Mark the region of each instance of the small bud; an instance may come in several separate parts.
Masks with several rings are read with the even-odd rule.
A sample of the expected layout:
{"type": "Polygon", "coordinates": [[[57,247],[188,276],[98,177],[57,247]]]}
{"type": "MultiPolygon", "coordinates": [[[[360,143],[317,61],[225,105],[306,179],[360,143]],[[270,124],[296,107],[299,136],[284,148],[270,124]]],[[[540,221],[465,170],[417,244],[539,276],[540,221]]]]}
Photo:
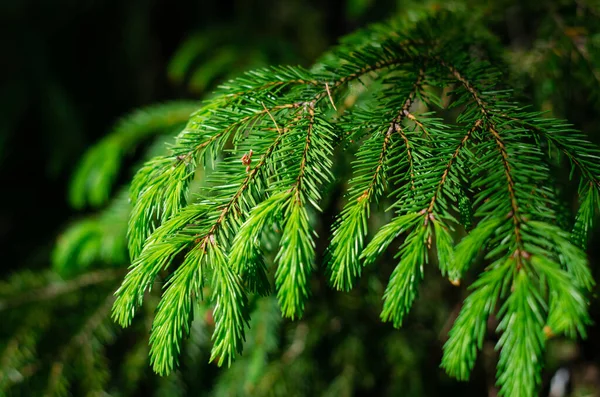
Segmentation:
{"type": "Polygon", "coordinates": [[[360,202],[367,198],[368,198],[368,190],[365,190],[362,195],[357,198],[357,201],[360,202]]]}
{"type": "Polygon", "coordinates": [[[248,153],[244,154],[241,159],[242,164],[246,166],[246,172],[249,172],[252,159],[252,156],[253,152],[251,148],[248,153]]]}

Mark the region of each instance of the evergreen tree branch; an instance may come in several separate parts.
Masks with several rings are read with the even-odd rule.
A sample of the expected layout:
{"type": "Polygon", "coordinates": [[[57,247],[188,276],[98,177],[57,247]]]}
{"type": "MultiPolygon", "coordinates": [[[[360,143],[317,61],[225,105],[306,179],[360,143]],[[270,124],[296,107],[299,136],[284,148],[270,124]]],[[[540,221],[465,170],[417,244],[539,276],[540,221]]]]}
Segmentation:
{"type": "Polygon", "coordinates": [[[305,143],[302,154],[301,159],[299,171],[293,189],[296,199],[298,203],[302,203],[301,197],[301,193],[304,189],[303,185],[305,176],[308,159],[308,155],[311,144],[311,140],[314,128],[315,116],[314,103],[310,103],[307,105],[308,119],[308,125],[306,131],[305,143]]]}
{"type": "MultiPolygon", "coordinates": [[[[181,255],[184,259],[168,281],[153,324],[150,355],[155,371],[168,374],[175,366],[176,357],[189,330],[193,300],[202,297],[205,278],[210,276],[216,326],[211,360],[230,364],[242,347],[249,316],[247,291],[267,293],[269,285],[261,244],[275,250],[275,287],[283,317],[297,318],[303,315],[315,256],[315,233],[310,214],[319,211],[324,189],[332,179],[333,145],[342,138],[334,123],[353,133],[349,142],[362,142],[357,153],[347,203],[335,223],[327,256],[330,283],[337,289],[349,290],[364,266],[373,262],[400,234],[407,233],[396,256],[399,260],[385,288],[381,318],[400,328],[415,299],[433,246],[441,272],[456,284],[482,251],[491,263],[473,286],[447,342],[442,365],[450,374],[466,380],[484,340],[487,318],[500,306],[498,382],[502,394],[532,396],[539,384],[542,355],[545,348],[544,328],[571,336],[583,334],[587,323],[586,294],[592,285],[585,260],[561,229],[550,226],[556,221],[556,192],[545,184],[550,172],[540,140],[562,152],[588,181],[597,179],[594,150],[583,139],[567,137],[566,129],[555,121],[536,125],[538,115],[525,113],[512,102],[511,92],[499,89],[500,75],[483,60],[488,38],[476,27],[464,33],[440,37],[439,32],[458,20],[443,16],[418,23],[414,29],[405,34],[379,34],[378,44],[361,43],[341,46],[313,73],[297,68],[264,69],[229,82],[192,119],[171,150],[171,155],[152,161],[138,173],[132,187],[134,205],[129,235],[134,264],[118,293],[112,316],[126,326],[159,272],[181,255]],[[367,106],[338,118],[330,117],[346,85],[367,75],[378,83],[370,85],[367,106]],[[396,216],[363,248],[372,203],[377,203],[389,186],[396,216]],[[449,122],[411,108],[418,97],[424,106],[460,108],[453,128],[449,122]],[[189,203],[187,188],[197,168],[208,168],[206,185],[200,188],[199,204],[189,203]],[[455,248],[453,233],[459,212],[466,229],[471,230],[471,220],[463,220],[463,212],[480,221],[455,248]],[[275,233],[265,234],[270,224],[282,229],[277,249],[275,233]],[[437,98],[437,94],[450,86],[453,90],[448,101],[437,98]],[[252,162],[253,153],[262,154],[255,166],[252,162]],[[468,37],[471,33],[479,39],[474,45],[468,37]]],[[[596,189],[582,185],[582,206],[575,225],[577,238],[589,230],[599,201],[596,189]]]]}
{"type": "Polygon", "coordinates": [[[447,180],[449,174],[454,163],[465,146],[467,142],[472,136],[474,132],[482,127],[483,121],[479,118],[474,124],[472,128],[467,131],[449,160],[444,170],[440,180],[428,206],[426,211],[429,215],[433,213],[437,198],[438,198],[443,187],[447,180]]]}
{"type": "MultiPolygon", "coordinates": [[[[405,118],[410,116],[409,111],[425,78],[425,70],[421,68],[401,107],[385,132],[384,137],[374,169],[364,169],[373,173],[367,184],[363,186],[364,176],[357,176],[350,182],[358,182],[352,188],[348,202],[338,220],[338,224],[334,225],[333,236],[331,241],[329,270],[330,274],[330,282],[337,290],[350,290],[356,277],[361,274],[361,266],[359,262],[359,256],[363,246],[363,239],[367,232],[366,222],[369,215],[369,207],[372,201],[376,202],[383,192],[380,186],[386,186],[386,174],[384,167],[387,161],[393,133],[397,132],[402,138],[405,148],[410,171],[411,190],[414,189],[414,170],[411,145],[402,128],[401,124],[405,118]]],[[[359,166],[367,165],[366,158],[355,166],[355,173],[362,171],[359,166]]],[[[370,154],[365,151],[365,156],[370,154]]]]}
{"type": "Polygon", "coordinates": [[[522,266],[521,259],[522,256],[527,256],[527,253],[523,249],[521,233],[521,224],[523,221],[519,211],[518,203],[515,190],[515,183],[512,170],[509,161],[509,157],[503,140],[493,124],[489,124],[488,129],[489,133],[492,135],[502,159],[502,164],[507,182],[507,187],[510,198],[510,203],[512,210],[508,215],[512,218],[514,226],[514,232],[517,248],[515,255],[518,270],[522,266]]]}
{"type": "Polygon", "coordinates": [[[212,238],[231,211],[235,207],[243,193],[247,190],[253,180],[258,177],[259,173],[273,154],[276,149],[281,143],[284,135],[288,130],[284,127],[281,131],[278,127],[278,136],[268,148],[266,152],[261,157],[257,165],[251,168],[249,172],[233,196],[220,212],[220,215],[203,238],[201,244],[203,247],[212,238]]]}
{"type": "Polygon", "coordinates": [[[65,394],[69,387],[70,382],[67,374],[65,374],[65,367],[69,358],[73,355],[75,350],[91,343],[91,340],[97,332],[101,338],[106,340],[110,338],[110,333],[103,332],[99,329],[107,319],[114,300],[113,296],[109,295],[89,318],[88,318],[80,329],[61,350],[57,357],[51,365],[46,391],[45,395],[58,395],[65,394]]]}
{"type": "MultiPolygon", "coordinates": [[[[148,260],[144,254],[144,250],[150,255],[156,245],[153,241],[160,242],[164,234],[195,221],[198,216],[204,213],[192,208],[189,215],[184,216],[181,221],[174,217],[174,225],[164,224],[164,231],[160,228],[155,231],[155,237],[151,236],[139,259],[134,263],[134,267],[127,276],[123,284],[117,293],[117,299],[113,316],[122,324],[128,324],[133,315],[135,306],[142,302],[144,290],[149,287],[161,268],[165,266],[164,255],[158,256],[153,270],[149,271],[147,264],[148,260]]],[[[223,205],[215,205],[208,203],[207,212],[215,212],[219,214],[217,218],[199,234],[192,235],[186,244],[173,250],[174,255],[186,246],[193,243],[197,250],[203,251],[210,248],[210,243],[214,244],[218,239],[217,232],[224,227],[224,222],[237,210],[237,206],[242,196],[246,193],[254,180],[258,178],[267,161],[281,142],[284,135],[288,131],[285,127],[277,134],[277,138],[269,145],[257,164],[249,171],[232,194],[223,205]]],[[[196,266],[192,262],[189,266],[196,266]]],[[[173,260],[171,255],[168,261],[173,260]]]]}
{"type": "Polygon", "coordinates": [[[124,269],[112,269],[108,270],[99,270],[83,274],[73,279],[64,281],[63,280],[55,282],[43,287],[20,294],[4,300],[0,301],[0,311],[10,309],[34,302],[50,300],[62,295],[90,286],[120,279],[125,273],[124,269]]]}
{"type": "Polygon", "coordinates": [[[86,204],[97,206],[105,203],[120,169],[122,158],[143,140],[150,136],[180,127],[188,120],[193,111],[197,109],[199,103],[184,101],[176,101],[168,103],[155,105],[140,109],[120,120],[109,134],[85,154],[73,177],[69,193],[70,202],[77,208],[81,208],[86,204]]]}
{"type": "Polygon", "coordinates": [[[584,177],[600,191],[600,168],[597,163],[600,158],[600,152],[597,147],[582,136],[578,131],[570,129],[565,129],[569,126],[554,120],[539,118],[536,113],[522,115],[524,119],[507,115],[500,115],[506,119],[515,122],[525,127],[535,133],[541,138],[543,138],[553,145],[565,155],[574,166],[578,168],[584,177]]]}
{"type": "Polygon", "coordinates": [[[501,156],[501,161],[507,184],[507,188],[509,196],[511,211],[508,215],[513,220],[515,241],[517,248],[515,252],[515,256],[518,268],[522,267],[521,256],[527,256],[527,254],[523,249],[521,233],[521,225],[523,221],[523,217],[521,216],[515,189],[515,182],[512,169],[509,160],[509,156],[503,139],[499,132],[494,120],[496,113],[492,111],[474,86],[456,67],[439,57],[432,57],[432,60],[436,61],[442,66],[446,68],[452,75],[465,89],[470,94],[480,111],[485,122],[485,128],[491,135],[501,156]]]}

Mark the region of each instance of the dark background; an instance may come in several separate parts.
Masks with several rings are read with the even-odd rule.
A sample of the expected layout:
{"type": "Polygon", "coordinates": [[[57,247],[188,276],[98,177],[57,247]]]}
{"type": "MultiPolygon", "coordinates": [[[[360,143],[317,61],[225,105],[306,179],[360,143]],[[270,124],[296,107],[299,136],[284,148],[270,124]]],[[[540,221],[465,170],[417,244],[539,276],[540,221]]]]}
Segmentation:
{"type": "Polygon", "coordinates": [[[0,136],[0,239],[2,247],[2,273],[25,265],[46,266],[56,234],[74,213],[66,201],[67,186],[73,170],[84,151],[106,133],[119,117],[135,108],[169,99],[200,98],[201,94],[169,81],[166,72],[167,63],[177,48],[191,33],[220,27],[228,31],[232,43],[257,43],[275,59],[307,65],[338,37],[361,23],[345,18],[344,2],[211,1],[175,1],[135,0],[131,1],[89,0],[25,1],[9,0],[0,2],[1,49],[0,136]],[[305,36],[300,36],[312,26],[316,29],[305,36]]]}

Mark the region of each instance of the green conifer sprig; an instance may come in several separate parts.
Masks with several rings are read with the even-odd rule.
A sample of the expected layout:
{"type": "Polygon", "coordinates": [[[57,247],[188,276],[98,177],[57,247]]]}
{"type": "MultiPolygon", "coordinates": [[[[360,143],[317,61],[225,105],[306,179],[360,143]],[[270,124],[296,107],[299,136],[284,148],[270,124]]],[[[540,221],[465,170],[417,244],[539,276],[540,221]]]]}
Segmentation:
{"type": "Polygon", "coordinates": [[[121,191],[113,200],[106,209],[99,214],[82,219],[72,225],[61,234],[54,250],[52,260],[54,269],[60,274],[67,276],[81,272],[93,264],[101,262],[112,265],[120,265],[127,262],[126,226],[129,218],[130,208],[127,191],[121,191]]]}
{"type": "Polygon", "coordinates": [[[12,336],[6,341],[0,354],[0,360],[3,370],[0,374],[0,390],[3,394],[7,392],[11,386],[20,382],[36,367],[35,359],[37,352],[37,345],[49,323],[50,319],[50,313],[42,308],[39,308],[23,316],[21,323],[12,336]],[[25,370],[29,367],[30,371],[25,370]]]}
{"type": "Polygon", "coordinates": [[[4,285],[0,286],[0,295],[11,297],[0,301],[0,310],[12,332],[11,338],[1,345],[0,356],[3,369],[0,379],[0,393],[10,395],[11,390],[38,390],[48,395],[68,395],[76,379],[87,380],[80,389],[91,393],[95,390],[106,390],[109,376],[104,348],[112,339],[117,330],[109,315],[114,298],[111,293],[118,284],[123,275],[122,271],[112,269],[91,271],[65,281],[54,272],[16,274],[4,285]],[[74,328],[72,332],[58,332],[53,319],[59,316],[66,318],[74,328]],[[74,307],[79,302],[86,313],[80,319],[74,307]],[[86,298],[84,302],[78,301],[76,293],[85,290],[86,298]],[[51,335],[53,343],[49,350],[43,343],[51,335]]]}
{"type": "Polygon", "coordinates": [[[179,130],[189,117],[199,106],[198,102],[182,101],[174,101],[169,103],[154,105],[137,110],[118,122],[110,133],[85,154],[70,186],[70,191],[69,195],[71,203],[78,208],[88,204],[96,207],[105,203],[110,196],[112,187],[118,175],[123,157],[128,154],[145,139],[157,134],[164,134],[164,130],[179,130]]]}
{"type": "MultiPolygon", "coordinates": [[[[334,287],[341,290],[348,290],[352,288],[354,279],[360,275],[361,268],[357,260],[364,244],[364,238],[367,233],[367,220],[372,202],[376,203],[383,193],[387,183],[389,168],[397,169],[404,166],[409,168],[410,186],[414,189],[413,151],[404,131],[399,125],[405,118],[414,117],[408,111],[413,103],[423,82],[424,75],[422,71],[412,79],[401,80],[395,90],[404,91],[404,100],[401,104],[397,113],[390,117],[389,127],[384,122],[380,125],[373,122],[378,119],[376,110],[365,114],[351,115],[358,117],[373,127],[373,133],[359,149],[356,155],[355,168],[347,203],[338,220],[338,226],[334,228],[331,244],[330,262],[331,280],[334,287]]],[[[397,92],[392,98],[398,98],[397,92]]],[[[393,109],[395,103],[389,103],[393,109]]],[[[360,134],[366,134],[362,128],[360,134]]]]}
{"type": "Polygon", "coordinates": [[[268,357],[277,351],[278,343],[276,331],[281,327],[281,316],[277,300],[272,297],[261,297],[253,302],[251,316],[252,320],[250,326],[253,332],[249,334],[245,345],[245,349],[252,349],[252,353],[241,357],[233,363],[229,369],[221,374],[221,379],[215,392],[216,396],[225,396],[233,392],[240,395],[249,394],[265,395],[271,393],[269,382],[273,377],[266,376],[271,369],[268,365],[268,357]],[[234,386],[229,387],[231,381],[234,386]]]}
{"type": "Polygon", "coordinates": [[[282,315],[293,318],[302,317],[316,258],[314,228],[311,213],[319,211],[324,189],[330,182],[334,147],[351,131],[352,140],[363,143],[356,154],[346,205],[334,224],[327,256],[327,270],[333,288],[349,290],[365,265],[372,264],[396,237],[405,237],[396,256],[398,260],[383,295],[382,319],[400,327],[418,296],[419,286],[431,257],[437,257],[441,273],[457,285],[482,252],[486,266],[472,287],[445,345],[442,366],[459,380],[468,378],[486,333],[488,316],[497,314],[500,352],[497,381],[502,395],[533,396],[539,385],[546,339],[548,334],[584,335],[587,322],[587,295],[593,284],[583,251],[570,241],[569,233],[553,225],[556,219],[554,189],[546,185],[550,175],[545,148],[563,153],[581,175],[583,197],[574,233],[579,244],[587,238],[598,203],[598,149],[563,123],[525,111],[513,102],[512,93],[502,86],[502,76],[485,55],[489,44],[479,36],[447,27],[468,24],[468,20],[450,14],[427,20],[404,32],[393,32],[375,44],[343,44],[313,72],[298,68],[274,68],[258,70],[228,83],[192,117],[168,155],[148,161],[135,177],[130,194],[134,205],[128,233],[132,266],[117,294],[112,316],[122,325],[127,326],[160,272],[180,261],[168,280],[153,323],[150,354],[155,371],[168,374],[175,366],[182,339],[189,333],[193,305],[207,287],[215,304],[212,361],[229,364],[241,349],[249,319],[248,292],[268,292],[270,267],[263,259],[261,240],[267,228],[277,226],[281,235],[274,263],[274,282],[282,315]],[[341,118],[333,116],[347,84],[366,75],[380,83],[372,88],[368,107],[350,111],[341,118]],[[383,199],[392,201],[393,219],[364,247],[372,207],[383,199]],[[475,227],[455,246],[467,196],[464,186],[468,186],[475,227]],[[188,195],[188,186],[198,167],[205,170],[207,183],[196,198],[188,195]]]}
{"type": "Polygon", "coordinates": [[[114,301],[114,296],[108,296],[91,314],[77,331],[65,345],[51,364],[45,394],[63,396],[69,395],[71,377],[65,372],[69,361],[73,361],[82,366],[74,371],[80,370],[83,374],[85,394],[93,394],[105,390],[106,384],[109,379],[109,370],[104,353],[104,346],[114,338],[114,323],[110,321],[107,315],[114,301]]]}

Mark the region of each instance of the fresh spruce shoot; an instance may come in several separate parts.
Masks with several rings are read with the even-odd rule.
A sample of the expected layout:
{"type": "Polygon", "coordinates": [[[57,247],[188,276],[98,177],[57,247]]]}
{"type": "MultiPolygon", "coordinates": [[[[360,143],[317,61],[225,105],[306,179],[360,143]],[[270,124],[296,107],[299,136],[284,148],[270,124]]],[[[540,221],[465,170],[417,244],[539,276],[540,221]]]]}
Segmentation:
{"type": "Polygon", "coordinates": [[[467,274],[475,279],[445,342],[441,367],[458,380],[468,379],[486,337],[489,316],[498,318],[497,382],[502,396],[535,396],[539,389],[547,339],[554,336],[585,337],[590,293],[594,284],[584,250],[600,201],[600,151],[565,122],[527,108],[505,84],[505,67],[495,54],[495,39],[480,25],[463,16],[443,12],[414,24],[383,24],[352,34],[311,69],[285,66],[255,69],[223,84],[213,96],[197,108],[167,153],[147,161],[134,177],[129,194],[131,205],[127,234],[131,265],[112,306],[112,318],[123,327],[128,327],[151,289],[163,289],[151,327],[149,359],[156,373],[167,374],[176,369],[183,341],[190,334],[194,307],[199,299],[210,303],[215,324],[210,360],[230,366],[241,351],[251,319],[249,296],[275,294],[282,316],[299,320],[310,300],[313,272],[326,273],[332,289],[348,292],[355,286],[365,266],[377,266],[379,257],[393,244],[398,245],[394,269],[384,290],[381,320],[401,328],[418,296],[425,269],[436,266],[447,282],[462,288],[467,274]],[[565,158],[572,168],[571,177],[579,181],[579,208],[572,228],[562,226],[552,174],[555,158],[565,158]],[[346,185],[345,204],[328,231],[315,232],[315,218],[331,193],[332,184],[346,185]],[[351,179],[342,182],[332,170],[343,152],[353,153],[351,179]],[[371,212],[386,210],[389,221],[378,230],[369,230],[371,212]],[[326,256],[316,259],[316,241],[328,241],[326,256]]]}

